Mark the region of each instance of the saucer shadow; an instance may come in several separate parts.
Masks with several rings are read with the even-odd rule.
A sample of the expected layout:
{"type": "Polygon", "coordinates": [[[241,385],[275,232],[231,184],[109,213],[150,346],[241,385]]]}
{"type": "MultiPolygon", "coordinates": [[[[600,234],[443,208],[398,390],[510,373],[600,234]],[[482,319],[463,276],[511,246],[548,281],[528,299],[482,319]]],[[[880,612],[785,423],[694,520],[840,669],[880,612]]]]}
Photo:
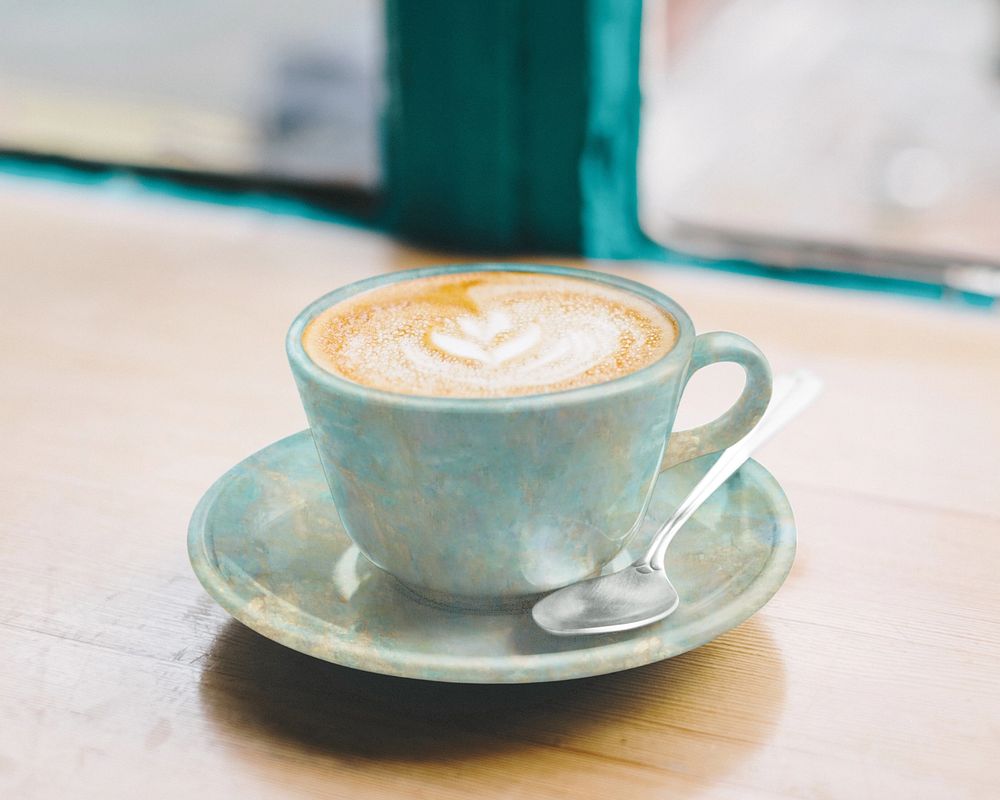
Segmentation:
{"type": "Polygon", "coordinates": [[[378,762],[382,771],[409,766],[438,783],[456,782],[460,769],[432,770],[437,765],[493,765],[479,772],[479,780],[510,788],[510,769],[517,770],[518,781],[580,781],[581,756],[597,771],[621,771],[623,761],[643,770],[660,769],[665,785],[671,772],[684,778],[668,782],[676,796],[699,791],[724,777],[770,738],[783,709],[785,689],[782,656],[764,622],[752,619],[706,646],[669,660],[618,673],[563,682],[516,685],[447,684],[377,675],[327,663],[284,647],[232,620],[221,630],[205,660],[200,682],[200,699],[208,720],[250,763],[259,764],[264,753],[295,751],[300,761],[378,762]]]}

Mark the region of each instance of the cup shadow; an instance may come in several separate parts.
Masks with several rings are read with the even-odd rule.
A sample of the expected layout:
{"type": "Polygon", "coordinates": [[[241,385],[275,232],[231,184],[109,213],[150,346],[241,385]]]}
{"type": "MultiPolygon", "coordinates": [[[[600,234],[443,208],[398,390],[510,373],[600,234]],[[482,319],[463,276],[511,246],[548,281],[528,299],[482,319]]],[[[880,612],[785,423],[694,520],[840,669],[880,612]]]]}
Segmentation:
{"type": "Polygon", "coordinates": [[[695,788],[723,778],[770,738],[784,706],[785,683],[782,656],[764,622],[752,619],[709,644],[679,657],[624,672],[570,681],[517,685],[448,684],[383,676],[334,665],[288,649],[231,620],[220,632],[206,657],[200,680],[200,700],[208,719],[229,742],[246,741],[284,751],[291,748],[303,755],[378,762],[384,766],[485,761],[500,756],[528,756],[528,751],[549,748],[575,753],[575,758],[518,758],[517,765],[530,773],[521,778],[559,778],[559,771],[579,771],[581,753],[595,762],[612,760],[684,774],[677,786],[695,788]]]}

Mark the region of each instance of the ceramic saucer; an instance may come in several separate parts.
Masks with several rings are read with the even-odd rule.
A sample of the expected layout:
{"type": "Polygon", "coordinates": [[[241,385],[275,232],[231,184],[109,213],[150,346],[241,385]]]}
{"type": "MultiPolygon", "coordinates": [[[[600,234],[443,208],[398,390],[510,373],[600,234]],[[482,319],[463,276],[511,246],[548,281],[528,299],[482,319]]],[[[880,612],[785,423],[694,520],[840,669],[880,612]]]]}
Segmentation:
{"type": "MultiPolygon", "coordinates": [[[[307,430],[270,445],[231,469],[210,488],[199,504],[190,523],[188,546],[193,568],[204,587],[232,616],[264,636],[312,656],[358,669],[426,680],[481,683],[513,683],[561,680],[617,671],[671,657],[706,643],[745,620],[767,602],[785,579],[794,557],[796,531],[788,501],[773,476],[751,460],[692,517],[670,548],[666,567],[682,601],[678,610],[665,620],[643,629],[589,637],[554,638],[536,627],[527,612],[486,616],[445,610],[422,603],[360,554],[343,530],[307,430]]],[[[630,549],[609,565],[609,571],[625,566],[639,554],[654,530],[711,464],[711,456],[677,466],[660,477],[644,525],[630,549]]]]}

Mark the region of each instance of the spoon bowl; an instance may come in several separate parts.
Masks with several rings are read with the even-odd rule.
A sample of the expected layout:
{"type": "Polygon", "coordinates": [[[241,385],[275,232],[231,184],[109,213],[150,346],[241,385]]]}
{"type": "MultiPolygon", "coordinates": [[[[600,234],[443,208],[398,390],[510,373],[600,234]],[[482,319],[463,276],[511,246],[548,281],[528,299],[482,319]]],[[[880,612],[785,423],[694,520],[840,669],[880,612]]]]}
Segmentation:
{"type": "Polygon", "coordinates": [[[576,635],[619,631],[650,624],[669,615],[678,607],[680,599],[676,590],[663,573],[634,564],[621,571],[584,581],[549,595],[534,606],[532,613],[537,624],[548,631],[564,635],[576,635]]]}

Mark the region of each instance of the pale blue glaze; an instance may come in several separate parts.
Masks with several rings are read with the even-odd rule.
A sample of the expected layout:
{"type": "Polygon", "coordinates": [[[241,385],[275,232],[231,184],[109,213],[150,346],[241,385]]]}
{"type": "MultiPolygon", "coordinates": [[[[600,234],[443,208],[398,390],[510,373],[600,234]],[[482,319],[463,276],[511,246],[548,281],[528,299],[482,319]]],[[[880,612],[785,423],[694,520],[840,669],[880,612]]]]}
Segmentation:
{"type": "Polygon", "coordinates": [[[740,437],[764,411],[770,395],[770,373],[762,354],[736,334],[709,334],[696,338],[689,318],[675,302],[645,285],[602,274],[557,267],[500,264],[439,267],[392,274],[350,285],[316,301],[296,318],[287,337],[288,357],[342,523],[364,555],[426,597],[461,607],[504,607],[597,573],[630,540],[640,523],[660,468],[681,393],[693,369],[718,360],[734,360],[748,369],[748,386],[733,412],[712,425],[673,438],[668,463],[721,449],[740,437]],[[575,276],[610,284],[640,295],[666,309],[677,321],[680,336],[672,352],[652,365],[617,380],[564,392],[499,399],[416,397],[367,388],[335,376],[312,363],[300,346],[305,325],[320,311],[356,293],[389,283],[434,274],[488,269],[517,270],[575,276]]]}
{"type": "MultiPolygon", "coordinates": [[[[561,680],[618,671],[674,656],[703,644],[745,620],[769,600],[785,578],[795,555],[795,528],[789,504],[777,483],[759,464],[750,461],[703,505],[679,534],[668,553],[666,568],[682,600],[675,614],[647,628],[601,636],[554,638],[535,626],[528,612],[487,615],[448,610],[422,603],[360,554],[340,523],[308,432],[302,432],[273,444],[242,462],[217,481],[200,502],[190,524],[188,546],[193,568],[208,592],[234,617],[265,636],[309,655],[351,667],[398,676],[452,682],[507,683],[561,680]]],[[[653,532],[712,463],[710,456],[674,466],[656,486],[647,517],[633,541],[606,569],[619,569],[641,553],[653,532]]]]}

